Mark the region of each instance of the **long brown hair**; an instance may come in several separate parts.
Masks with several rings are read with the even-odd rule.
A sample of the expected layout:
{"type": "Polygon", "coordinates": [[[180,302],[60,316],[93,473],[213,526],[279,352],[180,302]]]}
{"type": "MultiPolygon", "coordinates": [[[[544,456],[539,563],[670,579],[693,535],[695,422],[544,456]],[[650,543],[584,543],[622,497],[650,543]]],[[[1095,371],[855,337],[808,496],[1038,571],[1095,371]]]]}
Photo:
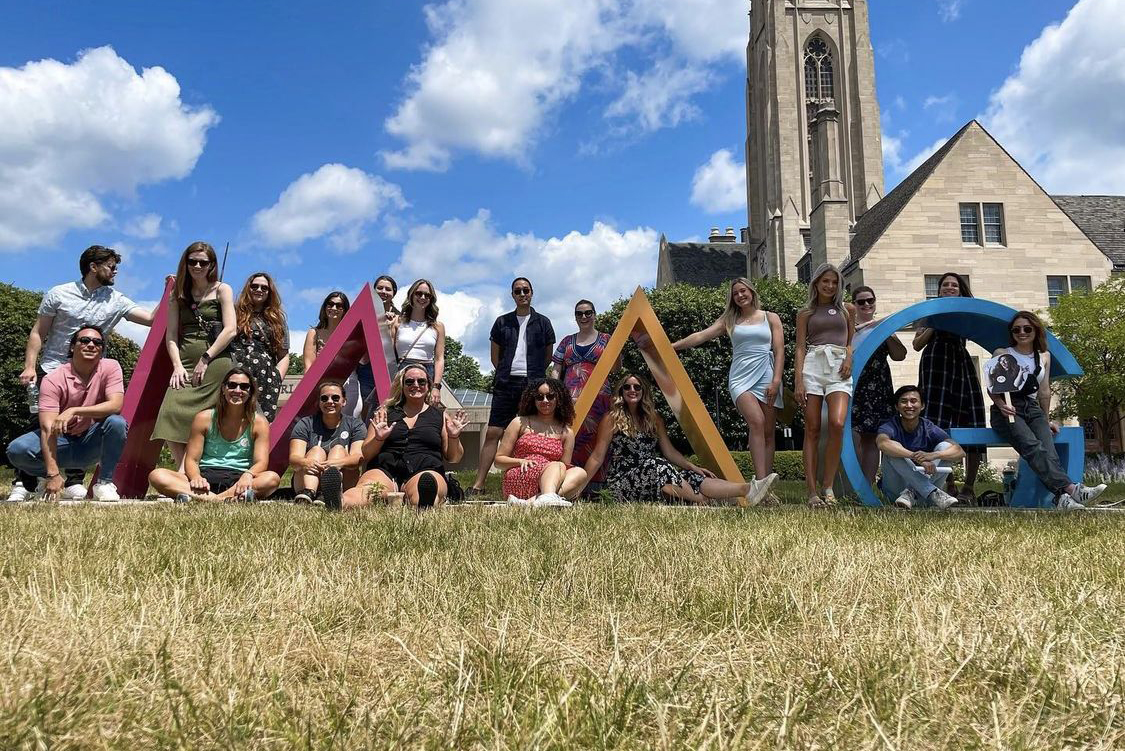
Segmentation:
{"type": "Polygon", "coordinates": [[[250,284],[258,277],[264,277],[270,286],[266,302],[260,314],[266,322],[269,333],[270,345],[275,357],[279,359],[288,351],[288,334],[287,321],[282,305],[279,292],[272,277],[266,271],[259,271],[250,275],[247,279],[236,303],[236,322],[238,331],[246,338],[251,337],[251,322],[256,312],[250,294],[250,284]]]}
{"type": "Polygon", "coordinates": [[[326,311],[328,303],[334,299],[339,298],[343,305],[343,311],[345,315],[350,308],[350,302],[348,296],[344,293],[340,291],[332,291],[324,299],[320,307],[318,321],[314,328],[320,330],[327,330],[328,326],[328,319],[326,311]]]}
{"type": "Polygon", "coordinates": [[[177,269],[174,290],[175,298],[181,303],[190,307],[195,304],[192,292],[192,279],[188,271],[187,262],[188,258],[192,253],[205,252],[210,263],[207,278],[209,285],[215,283],[218,279],[218,267],[216,251],[209,243],[197,241],[190,244],[182,253],[177,269]]]}
{"type": "Polygon", "coordinates": [[[424,313],[424,319],[430,324],[436,323],[438,315],[438,307],[436,301],[436,290],[433,284],[429,281],[425,279],[418,279],[410,286],[404,303],[401,310],[402,318],[407,322],[412,321],[413,298],[415,293],[419,286],[423,284],[427,285],[431,296],[424,313]]]}
{"type": "Polygon", "coordinates": [[[226,384],[231,375],[244,375],[249,379],[251,387],[248,396],[243,405],[242,421],[250,424],[254,422],[256,407],[256,399],[258,391],[256,382],[252,374],[242,366],[236,366],[228,370],[221,380],[216,401],[216,415],[219,423],[222,423],[227,411],[230,407],[226,397],[226,384]]]}
{"type": "Polygon", "coordinates": [[[647,435],[655,433],[657,423],[659,419],[652,397],[652,386],[646,379],[638,374],[627,372],[616,384],[613,394],[613,404],[610,413],[612,417],[614,432],[620,432],[630,436],[647,435]],[[622,388],[630,378],[637,380],[642,387],[641,398],[636,419],[630,414],[623,398],[622,388]]]}
{"type": "Polygon", "coordinates": [[[1015,347],[1016,343],[1012,328],[1019,319],[1026,319],[1035,331],[1033,343],[1033,349],[1038,352],[1042,353],[1048,350],[1047,340],[1045,328],[1041,321],[1036,314],[1029,311],[1021,310],[1014,315],[1008,323],[1009,345],[1015,347]]]}

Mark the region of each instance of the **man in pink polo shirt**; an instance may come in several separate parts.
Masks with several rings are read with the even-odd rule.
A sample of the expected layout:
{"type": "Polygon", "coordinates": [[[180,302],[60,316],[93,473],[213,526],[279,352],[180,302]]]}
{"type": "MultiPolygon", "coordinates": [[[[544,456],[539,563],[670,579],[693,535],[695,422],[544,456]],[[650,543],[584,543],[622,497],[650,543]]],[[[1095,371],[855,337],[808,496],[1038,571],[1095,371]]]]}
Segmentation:
{"type": "Polygon", "coordinates": [[[11,442],[7,450],[8,459],[13,467],[41,479],[39,491],[44,500],[56,500],[64,487],[64,471],[68,469],[85,469],[100,464],[100,481],[93,486],[93,499],[104,501],[120,500],[112,478],[125,444],[127,428],[124,418],[120,416],[124,393],[122,370],[118,361],[103,358],[105,338],[100,327],[84,325],[71,336],[68,361],[41,379],[39,409],[40,430],[27,433],[11,442]]]}

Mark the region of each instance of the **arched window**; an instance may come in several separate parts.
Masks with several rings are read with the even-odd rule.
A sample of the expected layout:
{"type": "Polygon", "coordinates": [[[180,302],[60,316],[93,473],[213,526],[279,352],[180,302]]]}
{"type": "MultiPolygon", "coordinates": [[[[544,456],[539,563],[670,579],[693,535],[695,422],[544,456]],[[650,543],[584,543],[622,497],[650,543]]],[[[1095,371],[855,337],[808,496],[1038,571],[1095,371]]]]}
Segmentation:
{"type": "Polygon", "coordinates": [[[819,35],[814,35],[806,45],[804,56],[805,88],[806,101],[810,104],[830,102],[834,102],[833,60],[828,46],[825,40],[819,35]]]}

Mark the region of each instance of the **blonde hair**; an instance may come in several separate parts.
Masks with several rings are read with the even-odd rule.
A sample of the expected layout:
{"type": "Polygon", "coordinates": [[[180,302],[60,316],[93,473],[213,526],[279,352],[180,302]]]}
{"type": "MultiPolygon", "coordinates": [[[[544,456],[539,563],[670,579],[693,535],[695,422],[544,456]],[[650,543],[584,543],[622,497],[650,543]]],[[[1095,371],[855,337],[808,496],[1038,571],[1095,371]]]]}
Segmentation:
{"type": "Polygon", "coordinates": [[[750,281],[744,277],[738,277],[731,281],[728,293],[728,303],[720,318],[729,337],[742,311],[734,300],[733,289],[736,284],[742,284],[750,290],[752,297],[749,314],[752,315],[760,309],[760,299],[757,291],[750,281]]]}
{"type": "Polygon", "coordinates": [[[808,285],[808,296],[804,311],[814,312],[818,304],[819,294],[817,288],[818,283],[823,275],[830,272],[837,274],[838,283],[836,293],[831,305],[845,316],[846,321],[848,317],[848,311],[843,302],[844,291],[842,275],[837,267],[830,263],[823,263],[817,268],[808,285]]]}
{"type": "Polygon", "coordinates": [[[407,372],[414,370],[419,370],[426,378],[428,384],[430,380],[429,375],[425,368],[419,365],[409,365],[398,372],[392,380],[391,385],[390,392],[387,399],[383,402],[382,406],[388,409],[401,406],[405,402],[404,389],[404,379],[407,372]]]}
{"type": "Polygon", "coordinates": [[[658,417],[652,397],[652,388],[650,383],[640,375],[633,373],[626,373],[618,382],[614,389],[613,403],[610,413],[615,433],[619,432],[632,437],[640,435],[647,435],[655,433],[658,417]],[[622,388],[629,379],[635,379],[642,387],[641,398],[635,419],[629,412],[622,395],[622,388]]]}

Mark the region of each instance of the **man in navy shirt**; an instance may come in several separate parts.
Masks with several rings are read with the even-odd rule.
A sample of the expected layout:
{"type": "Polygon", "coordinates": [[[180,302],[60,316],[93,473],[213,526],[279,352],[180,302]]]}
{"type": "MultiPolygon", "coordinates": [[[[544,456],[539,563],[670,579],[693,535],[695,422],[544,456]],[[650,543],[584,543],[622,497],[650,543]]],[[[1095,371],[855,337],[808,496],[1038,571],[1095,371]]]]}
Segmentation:
{"type": "Polygon", "coordinates": [[[940,472],[942,463],[960,460],[966,453],[943,429],[921,416],[924,409],[921,392],[916,385],[899,387],[894,396],[897,416],[881,424],[878,430],[876,444],[882,454],[882,490],[887,497],[897,495],[895,506],[910,509],[917,502],[925,500],[943,510],[956,503],[957,499],[935,485],[934,480],[940,472]]]}

